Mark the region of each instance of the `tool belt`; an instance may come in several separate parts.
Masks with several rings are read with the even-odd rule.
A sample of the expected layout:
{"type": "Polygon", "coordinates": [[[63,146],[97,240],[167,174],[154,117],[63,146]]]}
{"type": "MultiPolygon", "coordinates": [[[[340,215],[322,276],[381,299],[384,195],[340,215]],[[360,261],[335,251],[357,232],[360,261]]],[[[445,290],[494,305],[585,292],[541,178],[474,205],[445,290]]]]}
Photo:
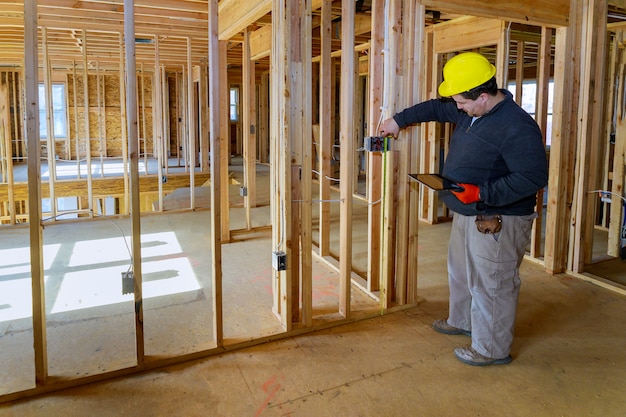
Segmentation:
{"type": "Polygon", "coordinates": [[[501,230],[502,224],[502,216],[498,214],[478,214],[475,221],[477,228],[480,233],[487,234],[493,234],[497,233],[501,230]]]}

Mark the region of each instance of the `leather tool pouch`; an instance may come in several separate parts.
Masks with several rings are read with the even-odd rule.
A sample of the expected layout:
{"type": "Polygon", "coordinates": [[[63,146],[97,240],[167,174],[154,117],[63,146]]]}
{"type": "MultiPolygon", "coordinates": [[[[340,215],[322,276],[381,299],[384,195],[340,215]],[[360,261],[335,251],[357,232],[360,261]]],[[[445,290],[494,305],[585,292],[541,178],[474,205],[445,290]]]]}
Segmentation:
{"type": "Polygon", "coordinates": [[[493,234],[497,233],[501,230],[502,224],[502,216],[498,214],[491,215],[487,214],[480,214],[476,216],[475,222],[479,232],[485,234],[493,234]]]}

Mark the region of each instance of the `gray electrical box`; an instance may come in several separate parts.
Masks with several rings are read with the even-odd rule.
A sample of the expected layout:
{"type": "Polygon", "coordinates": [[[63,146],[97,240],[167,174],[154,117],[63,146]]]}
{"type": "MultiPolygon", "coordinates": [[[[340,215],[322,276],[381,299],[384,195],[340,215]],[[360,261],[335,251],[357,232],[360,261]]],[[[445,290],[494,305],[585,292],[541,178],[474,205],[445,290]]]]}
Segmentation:
{"type": "Polygon", "coordinates": [[[282,251],[275,251],[272,255],[272,264],[273,268],[277,271],[283,271],[287,269],[287,262],[286,253],[282,251]]]}
{"type": "Polygon", "coordinates": [[[126,272],[122,272],[122,293],[123,295],[127,294],[131,294],[134,293],[134,276],[133,271],[128,271],[126,272]]]}

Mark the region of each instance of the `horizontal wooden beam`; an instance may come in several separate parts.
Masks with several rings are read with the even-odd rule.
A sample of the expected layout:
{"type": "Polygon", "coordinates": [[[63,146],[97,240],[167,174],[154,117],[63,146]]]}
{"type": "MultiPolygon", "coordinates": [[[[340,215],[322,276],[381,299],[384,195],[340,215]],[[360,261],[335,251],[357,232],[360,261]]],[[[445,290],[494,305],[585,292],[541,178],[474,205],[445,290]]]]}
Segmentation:
{"type": "Polygon", "coordinates": [[[421,3],[429,9],[467,15],[487,17],[503,20],[530,24],[560,27],[569,25],[570,4],[570,0],[554,0],[550,1],[540,0],[508,0],[504,2],[498,1],[487,2],[483,0],[421,0],[421,3]]]}
{"type": "MultiPolygon", "coordinates": [[[[121,177],[117,178],[92,178],[93,190],[93,196],[102,196],[123,195],[125,192],[124,179],[121,177]]],[[[80,197],[87,195],[87,179],[82,179],[78,180],[59,180],[54,182],[54,189],[55,197],[71,197],[75,196],[80,197]]],[[[180,188],[190,187],[189,174],[169,174],[166,183],[162,183],[164,193],[168,193],[180,188]]],[[[159,182],[157,177],[153,175],[140,176],[140,192],[159,192],[159,182]]],[[[28,200],[28,183],[15,183],[13,186],[14,197],[15,201],[28,200]]],[[[0,185],[0,201],[7,201],[9,184],[4,183],[0,185]]],[[[195,173],[195,182],[202,184],[209,179],[209,173],[195,173]]],[[[41,194],[44,198],[49,195],[49,184],[46,180],[41,182],[41,194]]]]}
{"type": "Polygon", "coordinates": [[[494,19],[474,17],[462,17],[450,21],[431,26],[428,30],[434,32],[434,40],[433,44],[435,53],[444,53],[470,49],[485,46],[496,45],[500,38],[502,31],[502,21],[494,19]]]}

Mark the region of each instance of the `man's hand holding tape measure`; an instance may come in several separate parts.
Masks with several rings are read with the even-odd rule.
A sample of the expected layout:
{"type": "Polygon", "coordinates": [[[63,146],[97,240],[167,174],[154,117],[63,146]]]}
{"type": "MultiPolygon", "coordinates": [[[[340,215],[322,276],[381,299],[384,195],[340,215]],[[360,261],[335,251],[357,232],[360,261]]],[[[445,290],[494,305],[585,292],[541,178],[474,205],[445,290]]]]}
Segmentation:
{"type": "Polygon", "coordinates": [[[400,129],[397,123],[393,118],[389,118],[381,123],[379,130],[382,137],[390,137],[397,138],[400,129]]]}

